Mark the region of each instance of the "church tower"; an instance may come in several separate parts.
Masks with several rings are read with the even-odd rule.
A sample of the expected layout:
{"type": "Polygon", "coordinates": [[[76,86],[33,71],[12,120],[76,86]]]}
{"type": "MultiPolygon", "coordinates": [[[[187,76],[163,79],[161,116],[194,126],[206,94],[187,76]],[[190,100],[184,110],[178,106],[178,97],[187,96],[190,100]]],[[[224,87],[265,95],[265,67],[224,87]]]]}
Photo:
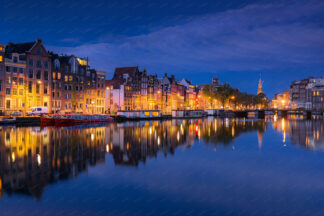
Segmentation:
{"type": "Polygon", "coordinates": [[[263,93],[262,84],[263,83],[261,79],[261,74],[260,77],[258,86],[258,90],[257,94],[259,95],[259,94],[263,93]]]}

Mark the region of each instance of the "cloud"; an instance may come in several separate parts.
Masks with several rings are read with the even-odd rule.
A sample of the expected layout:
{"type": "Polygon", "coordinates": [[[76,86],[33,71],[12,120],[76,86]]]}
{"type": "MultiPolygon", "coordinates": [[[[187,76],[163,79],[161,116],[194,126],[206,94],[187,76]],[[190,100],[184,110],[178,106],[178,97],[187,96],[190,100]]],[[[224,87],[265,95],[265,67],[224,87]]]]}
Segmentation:
{"type": "Polygon", "coordinates": [[[232,71],[268,71],[275,70],[280,71],[287,69],[324,68],[324,30],[323,26],[324,14],[324,2],[318,1],[295,2],[271,4],[259,4],[249,5],[243,8],[202,16],[185,23],[177,24],[159,29],[146,34],[128,37],[110,39],[106,41],[101,38],[100,42],[71,47],[50,47],[49,49],[62,53],[73,53],[80,56],[88,56],[93,67],[108,72],[108,78],[112,76],[114,68],[118,66],[124,66],[137,65],[147,68],[149,72],[161,74],[165,72],[174,73],[190,73],[190,77],[196,76],[202,72],[209,73],[232,71]]]}

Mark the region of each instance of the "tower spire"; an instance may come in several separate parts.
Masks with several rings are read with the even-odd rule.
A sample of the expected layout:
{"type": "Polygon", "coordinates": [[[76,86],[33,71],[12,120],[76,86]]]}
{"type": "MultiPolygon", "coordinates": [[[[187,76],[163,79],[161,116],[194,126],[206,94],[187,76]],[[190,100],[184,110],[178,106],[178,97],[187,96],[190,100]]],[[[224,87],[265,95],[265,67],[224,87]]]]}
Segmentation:
{"type": "Polygon", "coordinates": [[[259,95],[259,94],[263,93],[262,85],[263,83],[261,77],[261,72],[260,75],[258,86],[258,90],[257,94],[259,95]]]}

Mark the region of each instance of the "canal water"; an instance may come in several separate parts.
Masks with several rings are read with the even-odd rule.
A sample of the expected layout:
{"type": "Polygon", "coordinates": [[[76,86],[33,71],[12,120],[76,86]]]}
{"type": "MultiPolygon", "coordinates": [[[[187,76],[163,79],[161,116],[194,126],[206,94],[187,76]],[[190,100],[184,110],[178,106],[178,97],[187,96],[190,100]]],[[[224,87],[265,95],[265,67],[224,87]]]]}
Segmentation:
{"type": "Polygon", "coordinates": [[[8,126],[0,128],[0,215],[122,215],[324,215],[324,121],[311,121],[276,119],[270,120],[219,119],[209,118],[200,120],[185,120],[151,121],[116,123],[101,125],[62,127],[20,127],[8,126]]]}

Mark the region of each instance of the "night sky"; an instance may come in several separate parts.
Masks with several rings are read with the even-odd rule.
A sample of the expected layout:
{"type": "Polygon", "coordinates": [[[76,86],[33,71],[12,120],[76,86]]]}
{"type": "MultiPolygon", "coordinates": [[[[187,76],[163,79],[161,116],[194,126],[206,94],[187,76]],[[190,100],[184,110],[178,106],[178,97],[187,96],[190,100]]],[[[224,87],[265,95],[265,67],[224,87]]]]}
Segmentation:
{"type": "Polygon", "coordinates": [[[264,81],[264,91],[270,98],[275,93],[288,89],[291,81],[301,79],[310,76],[319,77],[324,76],[324,0],[283,1],[187,0],[165,0],[161,1],[147,0],[65,0],[60,2],[52,0],[0,0],[0,43],[33,41],[41,37],[47,49],[60,53],[74,54],[81,57],[89,57],[90,65],[95,69],[107,71],[107,79],[111,78],[115,67],[138,65],[141,69],[146,68],[148,72],[162,76],[164,73],[173,74],[178,78],[186,77],[196,84],[210,83],[215,73],[222,82],[228,82],[233,86],[251,93],[256,93],[260,72],[264,81]]]}

